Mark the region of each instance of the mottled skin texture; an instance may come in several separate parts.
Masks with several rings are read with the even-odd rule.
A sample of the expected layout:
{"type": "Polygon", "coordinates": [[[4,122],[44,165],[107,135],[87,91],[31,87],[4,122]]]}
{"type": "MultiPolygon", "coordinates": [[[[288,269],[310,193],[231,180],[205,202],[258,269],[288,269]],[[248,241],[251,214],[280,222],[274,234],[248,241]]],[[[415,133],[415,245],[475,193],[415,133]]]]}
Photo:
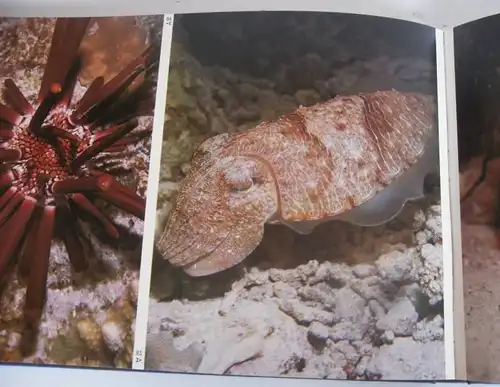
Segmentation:
{"type": "MultiPolygon", "coordinates": [[[[272,122],[264,122],[243,133],[218,135],[205,141],[194,154],[190,171],[183,181],[174,207],[171,211],[164,231],[158,241],[158,246],[164,257],[175,266],[183,268],[187,274],[194,276],[209,275],[236,265],[248,256],[261,242],[265,223],[282,223],[300,232],[299,224],[314,221],[314,226],[346,212],[368,201],[416,163],[426,150],[429,140],[436,131],[436,109],[434,97],[420,94],[382,91],[375,93],[341,96],[310,107],[303,107],[272,122]]],[[[312,226],[303,233],[312,231],[312,226]]]]}

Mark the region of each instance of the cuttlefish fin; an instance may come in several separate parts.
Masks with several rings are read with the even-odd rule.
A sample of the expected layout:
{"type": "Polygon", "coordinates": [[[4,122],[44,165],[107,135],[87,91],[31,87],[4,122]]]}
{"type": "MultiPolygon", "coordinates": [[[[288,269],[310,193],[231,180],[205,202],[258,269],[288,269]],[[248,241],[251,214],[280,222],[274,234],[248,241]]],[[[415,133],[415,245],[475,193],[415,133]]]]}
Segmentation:
{"type": "Polygon", "coordinates": [[[283,221],[279,222],[284,225],[301,235],[307,235],[311,234],[321,221],[309,221],[291,222],[283,221]]]}
{"type": "Polygon", "coordinates": [[[427,149],[418,161],[393,182],[368,201],[344,213],[333,218],[339,220],[366,227],[382,225],[392,220],[399,215],[407,202],[420,199],[425,196],[424,187],[424,180],[429,174],[438,172],[439,162],[439,146],[436,133],[429,141],[429,144],[427,149]]]}

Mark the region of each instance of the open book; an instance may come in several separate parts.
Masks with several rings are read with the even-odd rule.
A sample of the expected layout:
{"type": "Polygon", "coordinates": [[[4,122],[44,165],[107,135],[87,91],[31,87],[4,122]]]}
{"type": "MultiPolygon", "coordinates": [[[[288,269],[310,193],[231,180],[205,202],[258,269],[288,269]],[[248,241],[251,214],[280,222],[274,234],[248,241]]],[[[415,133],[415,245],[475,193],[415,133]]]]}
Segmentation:
{"type": "Polygon", "coordinates": [[[79,18],[5,18],[0,21],[0,280],[0,362],[133,369],[205,374],[352,380],[440,380],[445,379],[500,380],[499,304],[500,218],[499,67],[500,49],[494,38],[500,31],[500,15],[458,26],[451,35],[428,26],[400,20],[353,14],[275,11],[79,18]]]}

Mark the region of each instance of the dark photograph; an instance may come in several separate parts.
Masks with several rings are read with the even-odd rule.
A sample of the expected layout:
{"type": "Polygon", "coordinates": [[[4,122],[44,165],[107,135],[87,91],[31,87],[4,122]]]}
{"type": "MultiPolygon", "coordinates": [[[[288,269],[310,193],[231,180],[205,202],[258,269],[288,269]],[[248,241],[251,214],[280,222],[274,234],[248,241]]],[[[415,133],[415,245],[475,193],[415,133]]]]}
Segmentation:
{"type": "Polygon", "coordinates": [[[498,279],[500,275],[500,84],[500,47],[496,38],[500,33],[500,15],[495,15],[468,23],[455,28],[454,38],[455,44],[455,66],[460,177],[461,224],[462,244],[467,373],[468,379],[487,382],[500,382],[500,283],[498,279]]]}

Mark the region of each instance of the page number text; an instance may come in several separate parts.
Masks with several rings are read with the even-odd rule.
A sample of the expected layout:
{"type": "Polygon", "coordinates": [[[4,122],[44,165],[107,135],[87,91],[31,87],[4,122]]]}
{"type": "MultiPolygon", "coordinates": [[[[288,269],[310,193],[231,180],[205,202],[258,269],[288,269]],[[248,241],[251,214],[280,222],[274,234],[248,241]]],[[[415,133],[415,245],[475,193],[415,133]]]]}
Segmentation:
{"type": "Polygon", "coordinates": [[[141,350],[137,350],[135,353],[135,363],[138,364],[142,364],[144,360],[143,355],[144,352],[141,350]]]}

